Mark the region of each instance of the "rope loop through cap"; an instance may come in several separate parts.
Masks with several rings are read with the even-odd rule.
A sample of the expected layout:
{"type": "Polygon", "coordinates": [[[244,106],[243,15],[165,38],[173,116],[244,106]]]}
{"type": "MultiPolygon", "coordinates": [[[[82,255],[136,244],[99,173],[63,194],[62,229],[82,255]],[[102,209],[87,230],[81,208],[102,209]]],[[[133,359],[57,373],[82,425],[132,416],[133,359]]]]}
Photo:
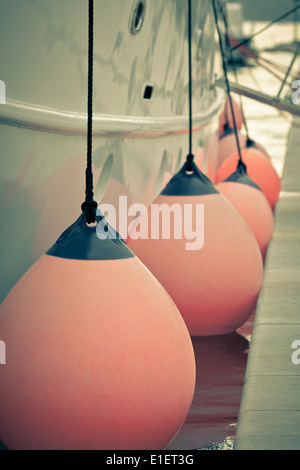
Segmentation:
{"type": "Polygon", "coordinates": [[[86,219],[87,224],[91,224],[96,222],[96,212],[98,205],[97,201],[91,200],[90,201],[86,201],[82,204],[81,208],[84,213],[85,213],[86,219]]]}
{"type": "Polygon", "coordinates": [[[194,155],[190,153],[190,154],[187,155],[186,159],[186,163],[185,168],[187,172],[193,172],[194,170],[194,164],[193,166],[194,160],[194,155]]]}
{"type": "Polygon", "coordinates": [[[243,160],[239,160],[238,162],[237,171],[241,173],[246,173],[247,175],[247,167],[243,160]]]}

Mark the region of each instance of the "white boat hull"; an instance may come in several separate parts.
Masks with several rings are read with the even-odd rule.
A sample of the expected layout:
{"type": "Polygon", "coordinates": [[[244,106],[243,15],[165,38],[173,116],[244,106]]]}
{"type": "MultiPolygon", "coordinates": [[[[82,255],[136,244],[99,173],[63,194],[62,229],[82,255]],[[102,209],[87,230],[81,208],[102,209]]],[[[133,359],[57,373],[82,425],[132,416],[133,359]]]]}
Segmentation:
{"type": "MultiPolygon", "coordinates": [[[[87,48],[87,2],[83,0],[2,0],[0,22],[0,51],[1,79],[6,85],[5,104],[0,104],[0,138],[1,146],[0,169],[1,218],[0,253],[1,262],[0,302],[17,280],[78,216],[84,199],[86,154],[87,48]]],[[[181,0],[148,0],[144,2],[145,14],[141,30],[136,35],[131,32],[132,19],[139,2],[135,0],[95,0],[94,99],[94,127],[93,154],[95,193],[96,201],[113,203],[117,208],[119,195],[126,195],[129,203],[149,204],[167,181],[182,165],[188,150],[188,81],[187,4],[181,0]],[[146,86],[152,92],[151,99],[144,98],[146,86]]],[[[218,117],[223,107],[224,93],[214,88],[215,48],[213,15],[209,0],[193,0],[193,149],[204,172],[216,170],[217,154],[218,117]]]]}

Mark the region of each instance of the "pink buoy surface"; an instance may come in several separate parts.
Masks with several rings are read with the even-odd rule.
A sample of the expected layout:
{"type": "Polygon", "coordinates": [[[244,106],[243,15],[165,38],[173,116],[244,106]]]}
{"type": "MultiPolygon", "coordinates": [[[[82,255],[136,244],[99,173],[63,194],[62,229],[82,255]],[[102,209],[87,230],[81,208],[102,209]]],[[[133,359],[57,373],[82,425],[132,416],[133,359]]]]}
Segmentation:
{"type": "MultiPolygon", "coordinates": [[[[218,158],[219,163],[219,167],[228,158],[234,153],[238,152],[236,137],[234,132],[231,129],[230,132],[222,134],[219,139],[219,147],[218,151],[219,159],[218,158]]],[[[241,149],[246,146],[247,139],[246,135],[245,135],[238,131],[239,144],[241,149]]]]}
{"type": "Polygon", "coordinates": [[[246,222],[252,231],[257,241],[264,260],[266,255],[267,249],[272,236],[274,224],[273,215],[271,208],[265,196],[262,191],[246,184],[235,182],[225,181],[216,185],[217,188],[236,209],[246,222]]]}
{"type": "MultiPolygon", "coordinates": [[[[220,116],[219,121],[219,126],[220,132],[218,133],[222,134],[224,130],[225,125],[228,124],[232,129],[234,126],[229,98],[227,97],[226,103],[223,111],[220,116]]],[[[233,97],[231,96],[232,101],[235,120],[238,131],[242,128],[244,120],[243,119],[243,115],[241,109],[239,105],[233,97]]]]}
{"type": "Polygon", "coordinates": [[[0,439],[10,449],[163,449],[177,433],[187,415],[193,396],[195,380],[195,363],[191,340],[184,322],[173,302],[162,287],[137,258],[94,261],[73,260],[44,255],[20,280],[5,299],[0,308],[0,324],[1,338],[6,344],[8,361],[0,370],[0,439]]]}
{"type": "MultiPolygon", "coordinates": [[[[139,238],[133,239],[129,232],[128,245],[163,285],[174,301],[182,315],[192,336],[218,335],[233,332],[245,322],[255,307],[263,276],[263,266],[261,254],[253,233],[239,214],[220,193],[197,196],[158,196],[153,203],[166,208],[176,204],[184,212],[186,204],[194,207],[192,223],[193,227],[203,228],[204,239],[203,246],[188,250],[186,244],[191,241],[183,237],[179,239],[164,239],[159,227],[153,227],[150,210],[143,215],[139,225],[149,228],[147,239],[139,238]],[[195,205],[204,205],[204,224],[197,219],[195,205]],[[155,240],[151,234],[153,229],[158,236],[155,240]]],[[[175,216],[170,218],[170,234],[174,233],[175,216]]]]}
{"type": "MultiPolygon", "coordinates": [[[[281,181],[277,173],[270,160],[263,154],[259,151],[254,149],[242,149],[242,158],[247,168],[247,172],[249,176],[261,189],[264,193],[272,209],[274,209],[280,193],[281,187],[281,181]]],[[[228,158],[219,168],[216,179],[217,183],[222,181],[235,171],[238,163],[239,157],[238,153],[235,153],[228,158]]]]}

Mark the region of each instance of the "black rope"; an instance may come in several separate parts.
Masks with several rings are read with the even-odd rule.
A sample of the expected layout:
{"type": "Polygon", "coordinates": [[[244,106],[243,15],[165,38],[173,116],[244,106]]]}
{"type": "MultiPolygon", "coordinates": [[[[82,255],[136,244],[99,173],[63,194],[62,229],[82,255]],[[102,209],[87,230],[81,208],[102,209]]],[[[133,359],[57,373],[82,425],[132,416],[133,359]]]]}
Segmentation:
{"type": "MultiPolygon", "coordinates": [[[[238,84],[238,77],[233,55],[232,50],[230,47],[229,34],[228,21],[227,23],[226,11],[224,11],[223,18],[224,25],[225,29],[226,41],[227,47],[229,51],[230,59],[232,66],[236,83],[238,84]]],[[[239,99],[241,112],[246,133],[247,141],[247,142],[251,143],[251,140],[249,136],[249,130],[247,122],[245,116],[244,108],[241,95],[240,94],[239,99]]],[[[226,103],[225,112],[225,119],[227,115],[227,105],[226,103]]],[[[226,120],[227,124],[228,122],[228,117],[226,120]]]]}
{"type": "Polygon", "coordinates": [[[274,24],[281,21],[296,11],[300,8],[300,5],[297,6],[290,10],[286,13],[270,22],[270,23],[260,30],[256,32],[252,35],[246,39],[242,41],[236,45],[232,48],[232,51],[240,47],[245,44],[249,43],[253,38],[262,33],[272,26],[274,24]]]}
{"type": "Polygon", "coordinates": [[[235,116],[232,99],[231,94],[230,84],[229,83],[227,69],[225,53],[221,34],[219,26],[217,9],[216,6],[216,1],[212,0],[212,3],[214,12],[215,22],[218,34],[219,41],[222,60],[223,70],[226,84],[228,99],[229,99],[230,107],[231,112],[233,121],[234,129],[239,157],[239,165],[242,164],[244,165],[242,161],[242,157],[240,145],[239,141],[237,128],[235,116]]]}
{"type": "MultiPolygon", "coordinates": [[[[223,15],[222,13],[225,29],[225,40],[227,49],[229,49],[229,38],[227,32],[227,18],[226,20],[225,6],[222,10],[223,15]]],[[[224,115],[225,121],[224,130],[227,130],[229,127],[229,122],[228,109],[227,102],[226,102],[224,110],[224,115]]],[[[221,7],[219,4],[219,8],[221,7]]],[[[232,59],[232,54],[231,57],[232,59]]]]}
{"type": "Polygon", "coordinates": [[[94,201],[93,182],[92,159],[92,138],[93,130],[92,132],[93,110],[93,69],[94,23],[94,0],[88,0],[88,77],[88,84],[87,123],[87,157],[86,180],[86,192],[85,190],[86,197],[84,202],[81,207],[86,216],[86,220],[88,224],[94,223],[96,220],[96,210],[98,206],[97,202],[94,201]]]}
{"type": "Polygon", "coordinates": [[[188,59],[189,81],[189,153],[186,160],[186,171],[193,171],[193,166],[194,156],[192,152],[192,9],[191,0],[188,0],[188,59]]]}

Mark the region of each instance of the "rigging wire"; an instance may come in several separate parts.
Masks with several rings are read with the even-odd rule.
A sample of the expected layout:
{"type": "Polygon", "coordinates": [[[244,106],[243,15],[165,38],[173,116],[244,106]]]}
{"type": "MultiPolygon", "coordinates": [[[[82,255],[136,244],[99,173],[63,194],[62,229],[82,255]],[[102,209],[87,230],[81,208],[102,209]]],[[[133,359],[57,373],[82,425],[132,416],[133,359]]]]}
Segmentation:
{"type": "Polygon", "coordinates": [[[233,47],[232,46],[232,51],[250,42],[253,38],[262,33],[268,29],[273,25],[276,23],[281,21],[293,13],[297,11],[300,7],[300,5],[298,5],[284,14],[277,18],[273,20],[267,25],[260,30],[254,33],[250,36],[233,47]]]}
{"type": "Polygon", "coordinates": [[[295,51],[294,55],[288,68],[286,72],[286,74],[280,88],[278,92],[277,98],[279,98],[285,85],[290,74],[293,66],[297,58],[298,54],[298,53],[300,50],[300,42],[299,42],[295,51]]]}

